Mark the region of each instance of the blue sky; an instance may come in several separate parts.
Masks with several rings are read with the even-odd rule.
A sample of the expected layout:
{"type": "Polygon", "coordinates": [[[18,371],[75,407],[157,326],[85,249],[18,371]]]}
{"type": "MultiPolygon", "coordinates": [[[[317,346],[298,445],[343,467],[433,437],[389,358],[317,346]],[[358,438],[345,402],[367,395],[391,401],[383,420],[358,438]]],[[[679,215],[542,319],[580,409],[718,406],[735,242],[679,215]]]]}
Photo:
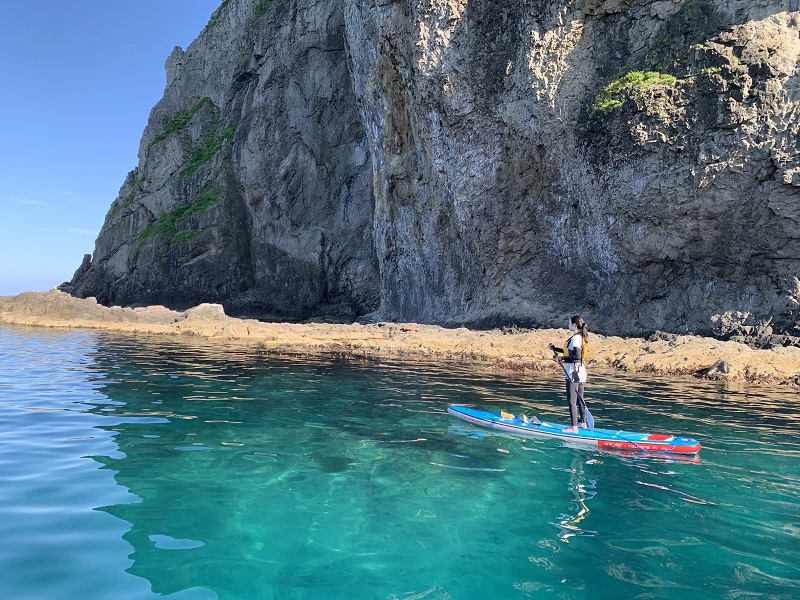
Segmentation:
{"type": "Polygon", "coordinates": [[[0,23],[0,296],[50,289],[71,278],[85,254],[94,252],[94,243],[105,216],[128,172],[137,165],[138,144],[152,107],[161,98],[165,85],[164,62],[176,44],[185,49],[200,33],[221,0],[34,0],[5,2],[0,23]]]}

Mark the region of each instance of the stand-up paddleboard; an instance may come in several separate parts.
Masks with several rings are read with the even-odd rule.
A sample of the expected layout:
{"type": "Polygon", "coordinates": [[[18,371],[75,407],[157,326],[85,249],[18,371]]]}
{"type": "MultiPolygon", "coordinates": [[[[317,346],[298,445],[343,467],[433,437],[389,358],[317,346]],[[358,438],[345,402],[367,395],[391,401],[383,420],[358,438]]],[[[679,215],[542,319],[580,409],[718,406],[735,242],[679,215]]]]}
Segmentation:
{"type": "Polygon", "coordinates": [[[452,405],[447,408],[451,415],[473,424],[505,432],[518,434],[526,436],[555,438],[602,449],[681,454],[697,454],[702,447],[696,439],[659,433],[645,433],[599,429],[579,429],[577,433],[564,432],[568,425],[539,421],[536,417],[527,418],[504,413],[499,414],[467,407],[452,405]]]}

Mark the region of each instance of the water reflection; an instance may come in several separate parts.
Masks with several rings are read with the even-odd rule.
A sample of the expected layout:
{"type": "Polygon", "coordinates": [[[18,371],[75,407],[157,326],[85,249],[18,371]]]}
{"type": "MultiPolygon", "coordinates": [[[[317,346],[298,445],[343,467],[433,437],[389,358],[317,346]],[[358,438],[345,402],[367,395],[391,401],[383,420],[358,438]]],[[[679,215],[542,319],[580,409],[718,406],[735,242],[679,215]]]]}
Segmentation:
{"type": "MultiPolygon", "coordinates": [[[[556,524],[559,539],[565,542],[569,542],[569,538],[576,536],[593,536],[598,535],[596,531],[584,529],[585,524],[583,522],[589,514],[590,510],[586,503],[596,496],[596,481],[592,479],[587,479],[584,473],[583,465],[586,458],[582,456],[576,456],[571,461],[570,468],[565,470],[569,474],[568,487],[574,505],[571,510],[560,515],[556,524]]],[[[599,459],[590,459],[592,464],[597,464],[599,459]]]]}

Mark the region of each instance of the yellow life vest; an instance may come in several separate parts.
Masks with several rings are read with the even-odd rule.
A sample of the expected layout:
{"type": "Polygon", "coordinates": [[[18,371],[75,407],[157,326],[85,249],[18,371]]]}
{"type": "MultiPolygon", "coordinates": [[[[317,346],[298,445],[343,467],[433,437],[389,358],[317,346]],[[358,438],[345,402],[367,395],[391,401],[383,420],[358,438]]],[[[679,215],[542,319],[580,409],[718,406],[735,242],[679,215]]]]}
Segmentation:
{"type": "MultiPolygon", "coordinates": [[[[588,343],[581,335],[582,345],[582,357],[581,361],[586,363],[588,352],[588,343]]],[[[569,346],[570,340],[575,336],[570,336],[566,341],[564,345],[563,352],[565,358],[569,357],[569,346]]]]}

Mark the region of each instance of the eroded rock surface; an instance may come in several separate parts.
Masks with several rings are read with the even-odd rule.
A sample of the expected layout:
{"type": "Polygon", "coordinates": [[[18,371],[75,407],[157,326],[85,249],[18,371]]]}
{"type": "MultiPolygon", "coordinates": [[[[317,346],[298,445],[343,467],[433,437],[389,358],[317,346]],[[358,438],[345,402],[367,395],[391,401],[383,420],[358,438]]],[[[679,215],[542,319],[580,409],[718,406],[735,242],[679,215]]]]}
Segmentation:
{"type": "Polygon", "coordinates": [[[143,135],[138,166],[130,173],[108,215],[91,260],[64,289],[109,304],[161,304],[181,309],[203,302],[221,303],[229,313],[290,320],[318,316],[451,324],[562,326],[569,314],[582,313],[596,331],[629,335],[696,332],[743,337],[749,329],[796,340],[800,297],[800,103],[798,14],[778,0],[343,0],[226,1],[187,51],[176,49],[167,61],[167,88],[143,135]]]}

